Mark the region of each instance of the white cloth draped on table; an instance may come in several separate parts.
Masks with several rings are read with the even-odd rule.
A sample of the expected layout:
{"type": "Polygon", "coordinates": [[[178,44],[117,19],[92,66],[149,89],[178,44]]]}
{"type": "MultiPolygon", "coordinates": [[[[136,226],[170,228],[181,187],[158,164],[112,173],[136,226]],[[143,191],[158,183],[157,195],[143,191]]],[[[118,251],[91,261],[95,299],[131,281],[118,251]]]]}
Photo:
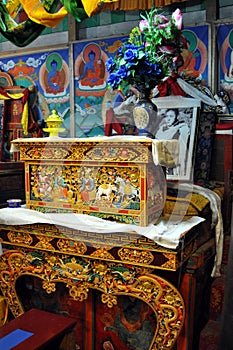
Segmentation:
{"type": "Polygon", "coordinates": [[[178,246],[181,238],[186,232],[204,220],[205,219],[195,216],[179,222],[175,222],[162,220],[155,225],[151,224],[148,226],[143,227],[129,224],[124,224],[106,220],[89,215],[72,213],[43,213],[33,210],[20,207],[22,208],[6,208],[0,209],[0,225],[9,225],[13,226],[39,223],[43,224],[44,223],[56,225],[87,232],[101,233],[103,234],[125,232],[127,233],[132,232],[146,237],[167,248],[174,249],[178,246]]]}
{"type": "Polygon", "coordinates": [[[203,196],[209,200],[212,213],[212,229],[215,229],[216,251],[214,267],[212,273],[212,277],[216,277],[221,275],[220,269],[222,260],[223,248],[223,240],[224,236],[223,231],[223,222],[221,208],[221,199],[218,194],[211,190],[207,188],[189,183],[183,183],[175,184],[169,183],[169,187],[175,187],[183,191],[188,191],[191,193],[197,193],[203,196]]]}

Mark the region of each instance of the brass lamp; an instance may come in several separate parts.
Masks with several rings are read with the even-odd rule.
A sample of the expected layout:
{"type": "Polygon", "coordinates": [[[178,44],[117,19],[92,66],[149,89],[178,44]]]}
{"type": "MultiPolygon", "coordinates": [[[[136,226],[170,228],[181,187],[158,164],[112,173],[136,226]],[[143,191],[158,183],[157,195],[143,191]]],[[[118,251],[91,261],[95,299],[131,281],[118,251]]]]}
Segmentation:
{"type": "Polygon", "coordinates": [[[46,123],[48,127],[47,128],[43,128],[43,131],[49,132],[49,136],[52,137],[57,137],[59,136],[59,132],[65,131],[65,128],[62,128],[60,127],[63,121],[63,119],[57,114],[56,110],[52,110],[52,114],[47,118],[46,123]]]}

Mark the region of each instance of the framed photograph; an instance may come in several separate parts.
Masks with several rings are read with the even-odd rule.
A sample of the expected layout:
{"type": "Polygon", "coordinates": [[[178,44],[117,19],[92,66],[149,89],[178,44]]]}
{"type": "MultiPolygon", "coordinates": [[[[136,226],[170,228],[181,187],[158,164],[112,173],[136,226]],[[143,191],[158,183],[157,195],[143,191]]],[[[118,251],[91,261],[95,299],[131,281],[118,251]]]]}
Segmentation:
{"type": "Polygon", "coordinates": [[[167,169],[167,180],[182,180],[193,181],[193,176],[195,147],[195,143],[197,130],[197,123],[200,106],[200,100],[178,96],[167,96],[169,97],[152,98],[153,103],[157,106],[158,110],[157,116],[158,120],[157,126],[155,132],[155,139],[164,140],[178,139],[179,143],[179,155],[177,165],[176,167],[167,169]]]}

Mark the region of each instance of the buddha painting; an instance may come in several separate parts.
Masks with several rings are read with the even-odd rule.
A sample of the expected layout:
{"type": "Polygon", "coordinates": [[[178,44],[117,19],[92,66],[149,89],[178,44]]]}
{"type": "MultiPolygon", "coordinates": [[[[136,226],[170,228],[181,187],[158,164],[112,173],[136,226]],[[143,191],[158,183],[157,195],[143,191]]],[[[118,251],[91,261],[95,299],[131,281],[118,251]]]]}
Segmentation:
{"type": "Polygon", "coordinates": [[[41,67],[40,72],[40,80],[41,86],[44,90],[46,96],[62,96],[66,94],[66,90],[68,85],[68,68],[66,63],[58,53],[51,53],[47,58],[45,62],[41,67]]]}
{"type": "Polygon", "coordinates": [[[80,90],[97,90],[106,88],[106,76],[105,63],[107,56],[100,48],[97,44],[93,43],[86,45],[82,51],[78,56],[75,63],[75,78],[77,82],[77,88],[80,90]]]}

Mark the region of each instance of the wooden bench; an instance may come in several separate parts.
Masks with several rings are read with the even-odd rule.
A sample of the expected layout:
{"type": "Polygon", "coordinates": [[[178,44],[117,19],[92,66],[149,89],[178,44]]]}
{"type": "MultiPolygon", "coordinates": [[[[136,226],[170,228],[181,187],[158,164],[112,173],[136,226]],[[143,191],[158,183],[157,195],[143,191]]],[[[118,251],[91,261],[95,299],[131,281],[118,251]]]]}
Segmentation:
{"type": "Polygon", "coordinates": [[[4,350],[14,349],[15,350],[33,350],[37,349],[58,350],[75,350],[75,330],[76,320],[70,317],[60,315],[36,309],[31,309],[18,317],[7,323],[4,326],[0,327],[0,343],[8,339],[7,344],[11,342],[11,346],[6,347],[4,344],[4,350]],[[16,338],[20,339],[18,345],[16,338]],[[22,340],[24,336],[28,339],[22,340]]]}

